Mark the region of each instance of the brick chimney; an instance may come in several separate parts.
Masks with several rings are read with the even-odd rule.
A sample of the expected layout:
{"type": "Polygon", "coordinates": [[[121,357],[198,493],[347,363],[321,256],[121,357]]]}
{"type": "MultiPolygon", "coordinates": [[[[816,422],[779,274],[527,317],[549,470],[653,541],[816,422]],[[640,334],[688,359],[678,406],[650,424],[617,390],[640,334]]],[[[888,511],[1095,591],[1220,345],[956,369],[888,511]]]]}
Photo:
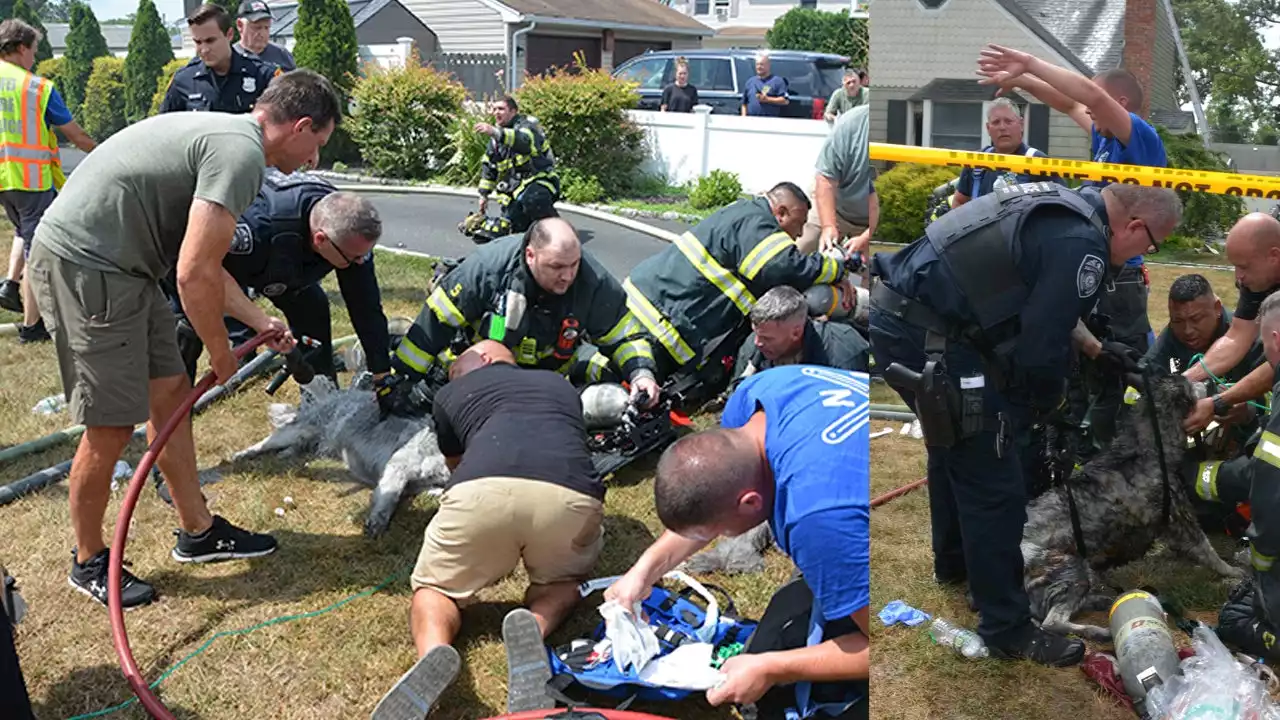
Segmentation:
{"type": "Polygon", "coordinates": [[[1125,5],[1124,30],[1124,47],[1121,67],[1134,74],[1144,90],[1144,100],[1142,109],[1129,108],[1144,118],[1148,115],[1150,108],[1150,95],[1152,91],[1154,63],[1153,59],[1157,35],[1157,16],[1160,0],[1126,0],[1125,5]]]}

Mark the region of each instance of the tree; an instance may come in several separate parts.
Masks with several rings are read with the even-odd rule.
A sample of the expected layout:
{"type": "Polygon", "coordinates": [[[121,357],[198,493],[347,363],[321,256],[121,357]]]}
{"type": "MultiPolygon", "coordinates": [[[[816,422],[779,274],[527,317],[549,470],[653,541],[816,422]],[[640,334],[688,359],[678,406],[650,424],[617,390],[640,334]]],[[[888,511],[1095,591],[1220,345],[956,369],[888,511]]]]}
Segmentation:
{"type": "Polygon", "coordinates": [[[850,18],[847,10],[829,12],[797,7],[781,16],[766,34],[766,41],[771,49],[832,53],[849,57],[853,67],[866,67],[869,43],[867,20],[850,18]]]}
{"type": "Polygon", "coordinates": [[[76,115],[84,98],[86,85],[93,69],[93,61],[99,57],[111,55],[95,16],[89,6],[81,2],[74,2],[71,7],[70,25],[66,41],[66,63],[64,69],[65,86],[61,91],[72,113],[76,115]]]}
{"type": "Polygon", "coordinates": [[[13,0],[0,0],[0,18],[4,18],[17,17],[14,11],[14,6],[15,4],[13,0]]]}
{"type": "Polygon", "coordinates": [[[66,23],[70,22],[71,12],[71,7],[77,0],[33,0],[32,8],[44,22],[66,23]]]}
{"type": "Polygon", "coordinates": [[[137,14],[137,23],[133,25],[128,50],[123,69],[124,95],[124,113],[129,122],[135,122],[147,116],[156,87],[157,79],[165,65],[174,59],[170,38],[164,27],[157,10],[152,0],[140,0],[137,14]]]}
{"type": "MultiPolygon", "coordinates": [[[[1266,48],[1258,31],[1268,16],[1269,6],[1280,5],[1280,0],[1173,0],[1174,10],[1197,90],[1211,108],[1208,113],[1227,122],[1221,131],[1224,136],[1243,136],[1246,142],[1260,124],[1275,124],[1277,119],[1274,101],[1280,97],[1280,54],[1266,48]]],[[[1179,100],[1189,102],[1189,93],[1179,72],[1179,100]]],[[[1220,133],[1215,123],[1215,129],[1215,138],[1220,133]]]]}
{"type": "Polygon", "coordinates": [[[25,21],[41,33],[41,39],[37,47],[36,60],[37,64],[53,57],[53,52],[47,36],[47,31],[36,13],[25,0],[17,0],[12,7],[12,17],[25,21]]]}
{"type": "Polygon", "coordinates": [[[123,77],[127,61],[111,56],[103,56],[94,60],[92,73],[86,87],[85,97],[81,107],[82,123],[85,132],[100,142],[129,125],[124,110],[126,87],[123,77]]]}
{"type": "MultiPolygon", "coordinates": [[[[299,0],[295,30],[296,44],[293,51],[297,65],[314,71],[326,77],[335,85],[346,109],[350,91],[356,80],[358,54],[357,36],[349,5],[343,0],[299,0]]],[[[351,158],[355,148],[344,128],[339,128],[324,149],[322,158],[327,161],[351,158]]]]}

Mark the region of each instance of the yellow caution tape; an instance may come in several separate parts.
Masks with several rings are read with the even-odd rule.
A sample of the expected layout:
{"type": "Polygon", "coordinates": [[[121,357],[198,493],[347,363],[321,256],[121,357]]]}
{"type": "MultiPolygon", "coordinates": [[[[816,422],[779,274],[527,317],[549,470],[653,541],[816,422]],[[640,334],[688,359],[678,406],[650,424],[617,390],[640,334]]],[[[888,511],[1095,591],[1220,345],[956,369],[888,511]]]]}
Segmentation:
{"type": "Polygon", "coordinates": [[[1278,200],[1280,196],[1280,177],[1272,177],[1222,172],[1126,165],[1044,157],[1033,157],[887,144],[873,142],[869,144],[871,160],[913,163],[956,167],[980,167],[1029,175],[1043,179],[1056,178],[1121,183],[1170,188],[1176,190],[1278,200]]]}

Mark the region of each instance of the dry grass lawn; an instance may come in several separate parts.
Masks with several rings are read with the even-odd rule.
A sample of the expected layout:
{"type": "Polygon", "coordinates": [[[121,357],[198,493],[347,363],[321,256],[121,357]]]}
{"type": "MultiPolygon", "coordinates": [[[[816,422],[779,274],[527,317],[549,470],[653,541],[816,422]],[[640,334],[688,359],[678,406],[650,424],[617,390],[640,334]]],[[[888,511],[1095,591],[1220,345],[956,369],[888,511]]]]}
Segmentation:
{"type": "MultiPolygon", "coordinates": [[[[1047,669],[1028,662],[972,661],[931,644],[925,624],[912,629],[899,625],[888,628],[873,620],[873,717],[898,720],[952,719],[957,720],[1053,720],[1065,716],[1111,720],[1126,720],[1134,716],[1101,695],[1079,669],[1047,669]]],[[[940,589],[932,581],[932,559],[927,488],[922,488],[879,508],[872,515],[872,594],[874,611],[897,598],[933,614],[976,628],[978,616],[970,611],[962,593],[940,589]]],[[[1188,616],[1214,623],[1227,589],[1213,574],[1158,552],[1114,574],[1115,581],[1129,587],[1152,585],[1188,609],[1188,616]]],[[[872,495],[887,492],[925,475],[925,454],[922,442],[896,434],[872,440],[872,495]]],[[[1167,323],[1166,291],[1174,279],[1190,269],[1151,266],[1150,318],[1157,331],[1167,323]]],[[[1203,272],[1227,303],[1235,303],[1230,274],[1221,271],[1203,272]]],[[[873,402],[902,403],[898,396],[882,384],[876,386],[873,402]]],[[[1220,552],[1231,552],[1231,542],[1224,537],[1218,544],[1220,552]]],[[[901,423],[887,424],[873,421],[872,432],[887,426],[900,427],[901,423]]],[[[1105,624],[1105,612],[1092,616],[1093,621],[1105,624]]]]}
{"type": "MultiPolygon", "coordinates": [[[[219,639],[160,685],[161,696],[180,719],[366,717],[384,691],[415,660],[407,625],[409,591],[406,579],[436,501],[424,496],[402,506],[387,536],[369,541],[360,533],[370,491],[353,483],[337,464],[262,462],[232,473],[206,490],[215,511],[255,529],[271,530],[282,541],[279,553],[260,560],[194,567],[179,566],[169,558],[175,517],[149,487],[140,498],[128,553],[133,571],[157,585],[162,597],[153,605],[127,614],[135,656],[148,678],[154,679],[217,633],[246,628],[280,616],[316,611],[394,578],[387,589],[358,598],[330,613],[219,639]],[[287,495],[297,503],[282,519],[273,513],[287,495]]],[[[39,718],[68,718],[122,703],[132,696],[117,667],[105,610],[70,589],[65,582],[72,543],[64,482],[0,509],[0,558],[18,578],[32,610],[18,631],[18,648],[39,718]]],[[[874,621],[874,716],[886,718],[1051,718],[1065,711],[1092,717],[1125,718],[1097,695],[1077,670],[1040,670],[1023,664],[969,663],[930,647],[921,630],[883,629],[874,621]]],[[[927,494],[919,490],[873,513],[874,608],[896,598],[972,625],[963,601],[931,587],[927,494]]],[[[504,712],[506,673],[499,619],[522,597],[523,577],[517,572],[464,611],[464,630],[458,641],[465,668],[434,717],[457,720],[491,717],[504,712]]],[[[0,448],[28,441],[70,424],[64,416],[32,415],[36,401],[61,391],[51,346],[20,347],[14,338],[0,339],[0,416],[0,448]]],[[[650,463],[640,462],[612,482],[607,501],[607,549],[595,572],[600,576],[623,572],[660,530],[651,506],[650,463]]],[[[195,420],[201,467],[212,467],[269,432],[266,408],[271,401],[297,401],[293,383],[268,399],[259,380],[195,420]]],[[[388,316],[414,317],[422,304],[430,263],[382,254],[379,269],[388,316]]],[[[873,440],[873,494],[890,490],[923,475],[923,445],[895,436],[873,440]]],[[[1131,573],[1132,581],[1179,589],[1192,608],[1213,610],[1223,593],[1200,573],[1154,560],[1131,573]]],[[[711,577],[730,592],[747,615],[759,617],[772,590],[790,576],[790,561],[771,551],[764,577],[711,577]]],[[[0,482],[8,482],[69,458],[73,447],[65,445],[0,467],[0,482]]],[[[728,710],[708,708],[697,696],[689,701],[640,708],[681,719],[732,717],[728,710]]],[[[584,635],[596,624],[595,599],[580,609],[553,642],[584,635]]],[[[329,281],[336,336],[352,332],[335,285],[329,281]]],[[[1153,267],[1154,297],[1161,297],[1176,272],[1153,267]]],[[[107,513],[110,533],[123,492],[116,494],[107,513]]],[[[110,717],[145,718],[137,704],[110,717]]],[[[900,402],[880,385],[876,402],[900,402]]],[[[1163,302],[1154,302],[1153,317],[1163,324],[1163,302]]],[[[143,448],[135,445],[126,458],[135,463],[143,448]]],[[[1227,276],[1216,272],[1211,279],[1226,289],[1227,276]]],[[[2,323],[16,319],[0,311],[2,323]]]]}

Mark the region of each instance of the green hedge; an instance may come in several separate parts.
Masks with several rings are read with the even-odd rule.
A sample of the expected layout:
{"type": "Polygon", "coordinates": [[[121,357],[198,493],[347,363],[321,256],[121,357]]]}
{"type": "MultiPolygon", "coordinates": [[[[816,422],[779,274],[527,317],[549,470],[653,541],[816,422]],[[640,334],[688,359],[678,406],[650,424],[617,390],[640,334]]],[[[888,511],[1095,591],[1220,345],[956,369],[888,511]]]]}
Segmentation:
{"type": "Polygon", "coordinates": [[[924,234],[925,222],[931,195],[937,187],[959,176],[959,169],[917,164],[898,164],[891,170],[880,175],[876,181],[876,190],[879,197],[880,220],[876,230],[876,241],[895,243],[911,243],[924,234]]]}
{"type": "MultiPolygon", "coordinates": [[[[397,178],[425,180],[444,170],[454,154],[452,145],[473,143],[484,139],[466,124],[472,119],[463,112],[462,105],[467,90],[450,75],[411,62],[407,67],[394,68],[368,67],[364,76],[356,82],[352,92],[354,109],[348,122],[350,135],[358,146],[368,169],[380,175],[397,178]]],[[[458,180],[464,180],[470,172],[459,172],[458,180]]],[[[474,177],[478,181],[478,161],[474,177]]]]}
{"type": "Polygon", "coordinates": [[[82,129],[98,142],[102,142],[128,125],[125,109],[124,59],[109,56],[96,58],[86,86],[85,97],[80,109],[82,129]]]}
{"type": "Polygon", "coordinates": [[[165,65],[161,70],[156,82],[156,89],[151,101],[149,114],[154,115],[158,114],[165,96],[175,74],[190,62],[190,58],[176,58],[165,65]]]}

